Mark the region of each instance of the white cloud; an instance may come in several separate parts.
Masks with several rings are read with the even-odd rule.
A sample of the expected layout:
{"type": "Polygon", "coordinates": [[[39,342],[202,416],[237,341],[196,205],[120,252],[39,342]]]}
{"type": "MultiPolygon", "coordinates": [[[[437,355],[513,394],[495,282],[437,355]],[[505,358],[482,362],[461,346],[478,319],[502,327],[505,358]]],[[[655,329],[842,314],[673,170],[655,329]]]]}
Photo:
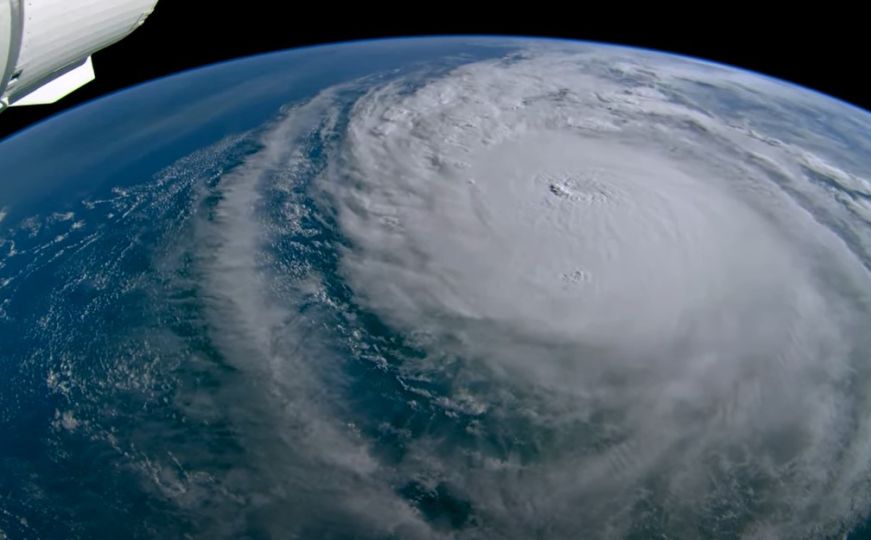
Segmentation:
{"type": "Polygon", "coordinates": [[[290,110],[261,136],[265,147],[236,169],[223,175],[220,182],[221,201],[213,214],[197,223],[195,244],[202,250],[197,264],[204,273],[204,291],[207,301],[209,322],[222,353],[243,376],[242,382],[223,389],[221,399],[242,404],[230,407],[228,414],[251,460],[221,480],[225,488],[241,497],[260,497],[261,510],[266,517],[257,526],[277,537],[309,527],[356,527],[367,534],[425,537],[428,529],[411,507],[379,479],[379,463],[369,454],[367,445],[329,412],[333,391],[322,386],[327,373],[337,378],[336,367],[322,360],[330,355],[318,338],[319,324],[299,315],[292,304],[302,299],[275,293],[274,273],[262,248],[270,240],[261,215],[263,184],[307,157],[297,149],[303,137],[328,115],[333,101],[332,92],[328,92],[290,110]],[[329,520],[318,518],[329,512],[329,520]]]}
{"type": "Polygon", "coordinates": [[[530,463],[482,454],[480,466],[468,467],[468,448],[444,455],[418,440],[418,460],[405,463],[410,475],[418,466],[453,480],[502,536],[524,537],[546,524],[557,537],[580,530],[623,533],[642,501],[668,514],[678,536],[705,520],[721,519],[724,505],[734,509],[736,526],[748,537],[772,530],[782,537],[800,537],[853,520],[871,501],[863,483],[871,474],[871,442],[856,418],[866,416],[869,380],[861,371],[868,345],[852,320],[868,320],[842,291],[831,286],[810,253],[828,253],[827,265],[854,277],[853,288],[869,290],[854,255],[832,242],[832,235],[767,178],[765,169],[742,161],[747,152],[763,152],[772,163],[795,162],[788,150],[756,140],[747,130],[675,102],[650,85],[667,85],[671,78],[722,76],[686,62],[617,50],[582,55],[543,52],[512,62],[483,62],[465,66],[408,94],[400,81],[374,88],[356,104],[336,161],[318,186],[337,207],[340,226],[352,245],[343,253],[342,270],[362,302],[402,331],[428,334],[466,360],[465,376],[489,378],[491,388],[471,398],[504,418],[504,431],[523,416],[536,430],[561,425],[551,447],[530,463]],[[499,409],[502,392],[518,392],[514,407],[499,409]],[[658,74],[635,86],[626,78],[646,72],[658,74]],[[590,439],[594,430],[605,430],[611,443],[590,439]]]}

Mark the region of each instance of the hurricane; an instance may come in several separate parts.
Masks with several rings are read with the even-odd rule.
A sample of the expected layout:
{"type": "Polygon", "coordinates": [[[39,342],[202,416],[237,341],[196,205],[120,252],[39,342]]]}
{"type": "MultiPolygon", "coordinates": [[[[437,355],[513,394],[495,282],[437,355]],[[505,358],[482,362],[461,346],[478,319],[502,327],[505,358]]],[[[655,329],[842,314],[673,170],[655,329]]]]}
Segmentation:
{"type": "Polygon", "coordinates": [[[129,516],[108,530],[137,537],[354,538],[844,538],[866,520],[871,503],[871,176],[871,114],[810,91],[737,69],[661,53],[586,43],[512,39],[504,50],[484,40],[486,55],[455,54],[349,77],[285,103],[264,122],[211,143],[146,176],[121,182],[111,177],[61,209],[28,215],[12,197],[0,201],[0,335],[3,339],[0,425],[10,442],[0,453],[0,537],[90,537],[115,515],[129,516]]]}

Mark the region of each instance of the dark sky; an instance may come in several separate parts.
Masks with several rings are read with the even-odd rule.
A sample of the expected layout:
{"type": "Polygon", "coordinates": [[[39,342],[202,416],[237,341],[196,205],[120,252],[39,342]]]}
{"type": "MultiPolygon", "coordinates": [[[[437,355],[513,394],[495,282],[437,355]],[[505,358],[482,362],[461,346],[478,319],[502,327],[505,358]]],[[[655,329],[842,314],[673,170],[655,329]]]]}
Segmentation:
{"type": "Polygon", "coordinates": [[[753,12],[685,12],[663,13],[659,9],[640,14],[627,7],[603,14],[600,10],[576,9],[570,12],[536,1],[527,9],[501,7],[498,11],[467,11],[476,4],[466,1],[463,10],[440,3],[405,2],[403,9],[364,2],[350,8],[319,0],[307,3],[304,11],[292,10],[285,6],[301,6],[295,2],[260,0],[224,2],[217,0],[161,0],[154,14],[133,35],[94,56],[97,80],[53,106],[12,108],[0,115],[0,138],[75,105],[128,86],[179,71],[242,56],[310,44],[387,36],[471,33],[537,35],[583,39],[633,45],[691,55],[759,71],[827,93],[871,110],[871,95],[865,82],[868,48],[864,41],[867,32],[857,26],[865,19],[857,13],[839,12],[827,18],[822,8],[800,21],[774,17],[764,18],[753,12]]]}

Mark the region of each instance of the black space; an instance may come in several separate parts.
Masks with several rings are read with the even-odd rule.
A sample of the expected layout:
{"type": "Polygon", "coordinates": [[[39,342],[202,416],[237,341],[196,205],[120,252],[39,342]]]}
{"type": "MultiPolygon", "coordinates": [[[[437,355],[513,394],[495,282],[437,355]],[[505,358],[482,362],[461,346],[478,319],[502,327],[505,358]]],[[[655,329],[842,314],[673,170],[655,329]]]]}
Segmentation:
{"type": "Polygon", "coordinates": [[[786,20],[780,15],[764,18],[755,12],[719,11],[707,3],[707,13],[696,11],[663,13],[657,8],[645,13],[634,12],[631,7],[617,8],[607,15],[577,3],[572,10],[538,2],[527,8],[510,8],[508,3],[488,11],[469,2],[464,7],[441,4],[408,3],[392,6],[363,3],[351,8],[329,2],[307,4],[262,0],[224,2],[217,0],[160,0],[154,13],[140,29],[121,42],[94,55],[97,80],[52,106],[11,108],[0,115],[0,139],[63,110],[105,94],[161,76],[220,61],[258,53],[320,43],[391,36],[439,34],[518,34],[581,39],[639,46],[699,57],[756,71],[806,86],[871,110],[871,96],[866,85],[869,48],[865,42],[867,31],[857,28],[865,19],[857,13],[840,12],[827,18],[819,5],[804,21],[786,20]]]}

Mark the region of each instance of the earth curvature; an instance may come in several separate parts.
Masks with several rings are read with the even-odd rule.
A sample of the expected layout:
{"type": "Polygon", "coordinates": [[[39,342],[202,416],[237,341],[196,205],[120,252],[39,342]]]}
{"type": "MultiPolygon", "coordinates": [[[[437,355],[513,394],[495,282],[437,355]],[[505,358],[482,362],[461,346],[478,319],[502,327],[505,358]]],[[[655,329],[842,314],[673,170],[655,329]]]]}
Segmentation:
{"type": "Polygon", "coordinates": [[[230,62],[162,79],[89,103],[0,142],[0,538],[287,538],[436,539],[861,538],[871,503],[871,114],[812,91],[752,73],[684,57],[593,43],[498,37],[444,37],[360,42],[289,51],[230,62]]]}

